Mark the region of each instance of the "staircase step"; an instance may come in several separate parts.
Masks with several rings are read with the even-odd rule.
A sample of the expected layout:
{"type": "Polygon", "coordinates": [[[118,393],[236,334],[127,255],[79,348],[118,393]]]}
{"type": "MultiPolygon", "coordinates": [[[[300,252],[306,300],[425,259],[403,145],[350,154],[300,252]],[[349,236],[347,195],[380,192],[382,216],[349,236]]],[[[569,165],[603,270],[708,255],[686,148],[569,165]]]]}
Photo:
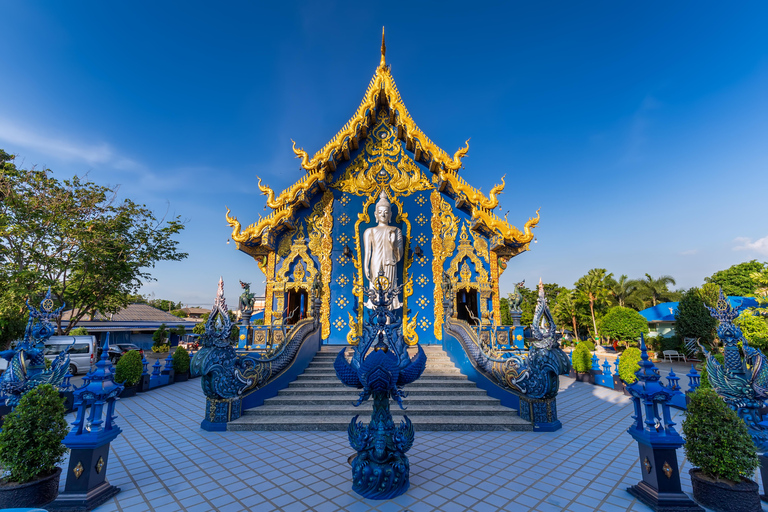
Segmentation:
{"type": "MultiPolygon", "coordinates": [[[[416,406],[429,405],[448,409],[456,408],[460,411],[466,406],[478,406],[499,405],[500,400],[486,396],[473,396],[425,395],[420,396],[410,394],[404,401],[404,405],[410,410],[412,405],[416,406]]],[[[333,396],[312,394],[302,395],[286,395],[270,398],[265,401],[264,405],[275,406],[291,406],[298,405],[332,407],[345,407],[357,401],[359,393],[347,393],[346,396],[333,396]]]]}
{"type": "MultiPolygon", "coordinates": [[[[439,380],[420,379],[415,382],[410,384],[406,387],[406,391],[421,388],[432,388],[439,387],[450,391],[459,390],[478,390],[477,386],[473,383],[467,380],[461,380],[447,381],[443,379],[439,380]]],[[[299,377],[296,381],[292,382],[287,389],[302,388],[315,389],[326,389],[330,388],[353,389],[342,384],[334,375],[333,378],[321,379],[307,379],[299,377]]],[[[483,395],[486,392],[482,391],[483,395]]]]}
{"type": "MultiPolygon", "coordinates": [[[[322,390],[308,387],[304,388],[296,388],[291,386],[278,392],[278,397],[289,396],[317,396],[319,395],[332,397],[339,396],[358,396],[359,390],[338,383],[337,387],[322,388],[322,390]]],[[[471,387],[459,389],[450,389],[437,387],[421,388],[415,388],[410,384],[406,389],[409,397],[440,396],[474,397],[476,396],[487,397],[487,393],[475,387],[471,387]]]]}
{"type": "MultiPolygon", "coordinates": [[[[231,431],[346,431],[352,418],[313,416],[309,417],[293,416],[265,416],[259,417],[248,415],[227,424],[227,429],[231,431]]],[[[443,416],[426,416],[413,417],[409,414],[414,426],[414,430],[418,432],[429,431],[533,431],[533,426],[516,415],[508,416],[475,416],[447,418],[443,416]]],[[[399,414],[393,413],[394,420],[397,426],[403,417],[399,414]]],[[[363,423],[367,424],[369,420],[365,419],[363,423]]]]}
{"type": "MultiPolygon", "coordinates": [[[[358,407],[354,407],[351,403],[335,405],[331,408],[325,405],[265,405],[252,409],[243,412],[243,416],[272,416],[276,415],[293,416],[345,416],[350,417],[356,414],[370,414],[372,407],[372,400],[368,400],[358,407]]],[[[455,417],[465,415],[469,416],[474,415],[490,416],[507,415],[516,415],[514,410],[498,405],[470,405],[458,407],[452,407],[440,405],[432,405],[416,404],[410,405],[405,401],[407,409],[405,413],[411,416],[427,415],[432,416],[448,416],[455,417]]],[[[392,403],[391,410],[394,414],[395,409],[399,409],[396,404],[392,403]]]]}

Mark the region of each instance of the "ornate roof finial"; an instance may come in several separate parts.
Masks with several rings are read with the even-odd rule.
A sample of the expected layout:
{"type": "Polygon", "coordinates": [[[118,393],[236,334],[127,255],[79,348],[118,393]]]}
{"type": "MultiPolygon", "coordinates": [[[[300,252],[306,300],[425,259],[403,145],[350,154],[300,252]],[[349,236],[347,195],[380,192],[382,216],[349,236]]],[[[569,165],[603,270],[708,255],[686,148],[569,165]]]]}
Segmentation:
{"type": "Polygon", "coordinates": [[[378,67],[382,68],[386,67],[385,55],[386,53],[385,36],[384,27],[382,27],[382,36],[381,55],[380,66],[378,67]]]}

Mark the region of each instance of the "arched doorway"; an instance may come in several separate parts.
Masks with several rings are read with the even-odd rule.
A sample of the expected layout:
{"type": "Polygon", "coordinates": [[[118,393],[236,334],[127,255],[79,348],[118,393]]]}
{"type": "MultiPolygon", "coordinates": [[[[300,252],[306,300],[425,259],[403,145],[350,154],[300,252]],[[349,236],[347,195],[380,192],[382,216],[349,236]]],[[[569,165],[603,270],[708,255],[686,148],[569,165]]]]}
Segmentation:
{"type": "Polygon", "coordinates": [[[474,289],[463,289],[456,292],[457,315],[458,319],[465,321],[471,325],[477,325],[479,316],[478,311],[478,302],[477,291],[474,289]]]}
{"type": "Polygon", "coordinates": [[[291,325],[296,324],[299,320],[307,317],[308,301],[308,295],[307,291],[301,288],[296,289],[290,289],[287,294],[287,302],[286,317],[285,321],[286,325],[291,325]]]}

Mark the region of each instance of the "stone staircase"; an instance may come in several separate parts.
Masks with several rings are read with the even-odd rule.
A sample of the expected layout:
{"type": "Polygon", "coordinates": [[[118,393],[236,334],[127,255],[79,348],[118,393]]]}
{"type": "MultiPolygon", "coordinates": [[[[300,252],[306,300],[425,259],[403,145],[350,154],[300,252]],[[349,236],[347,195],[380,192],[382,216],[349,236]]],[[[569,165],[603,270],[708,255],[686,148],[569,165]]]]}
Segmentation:
{"type": "MultiPolygon", "coordinates": [[[[532,425],[519,417],[517,411],[500,405],[499,400],[490,397],[460,373],[440,346],[424,345],[428,360],[426,370],[417,381],[404,387],[409,396],[403,402],[407,409],[403,411],[391,400],[390,406],[396,425],[406,413],[417,431],[532,431],[532,425]]],[[[358,414],[365,425],[369,422],[372,406],[372,398],[357,408],[352,405],[358,398],[359,390],[345,386],[336,378],[333,363],[338,353],[345,346],[323,346],[303,374],[275,397],[266,400],[264,405],[245,411],[239,419],[228,424],[228,430],[239,431],[346,431],[352,417],[358,414]]]]}

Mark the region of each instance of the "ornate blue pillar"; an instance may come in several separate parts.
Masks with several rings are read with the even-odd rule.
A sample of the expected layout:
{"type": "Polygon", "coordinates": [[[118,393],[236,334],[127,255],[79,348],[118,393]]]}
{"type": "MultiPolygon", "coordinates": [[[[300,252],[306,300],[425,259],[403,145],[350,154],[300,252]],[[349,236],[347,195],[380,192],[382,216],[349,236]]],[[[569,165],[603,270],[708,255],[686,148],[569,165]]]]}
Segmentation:
{"type": "Polygon", "coordinates": [[[65,489],[54,502],[47,506],[49,510],[85,511],[93,509],[118,493],[120,489],[108,483],[106,477],[108,467],[110,443],[121,433],[121,429],[115,424],[115,403],[124,386],[115,383],[112,365],[108,358],[108,343],[109,333],[106,334],[101,358],[94,371],[89,373],[89,383],[77,390],[76,419],[72,429],[63,442],[70,450],[70,457],[66,477],[65,489]]]}
{"type": "Polygon", "coordinates": [[[674,428],[675,423],[671,419],[669,402],[680,393],[661,384],[659,371],[649,359],[643,337],[641,335],[641,359],[639,370],[635,373],[637,380],[626,387],[632,397],[635,413],[633,417],[635,421],[627,431],[638,442],[640,466],[643,480],[626,490],[655,511],[683,511],[698,512],[703,510],[682,491],[676,450],[686,442],[674,428]]]}

